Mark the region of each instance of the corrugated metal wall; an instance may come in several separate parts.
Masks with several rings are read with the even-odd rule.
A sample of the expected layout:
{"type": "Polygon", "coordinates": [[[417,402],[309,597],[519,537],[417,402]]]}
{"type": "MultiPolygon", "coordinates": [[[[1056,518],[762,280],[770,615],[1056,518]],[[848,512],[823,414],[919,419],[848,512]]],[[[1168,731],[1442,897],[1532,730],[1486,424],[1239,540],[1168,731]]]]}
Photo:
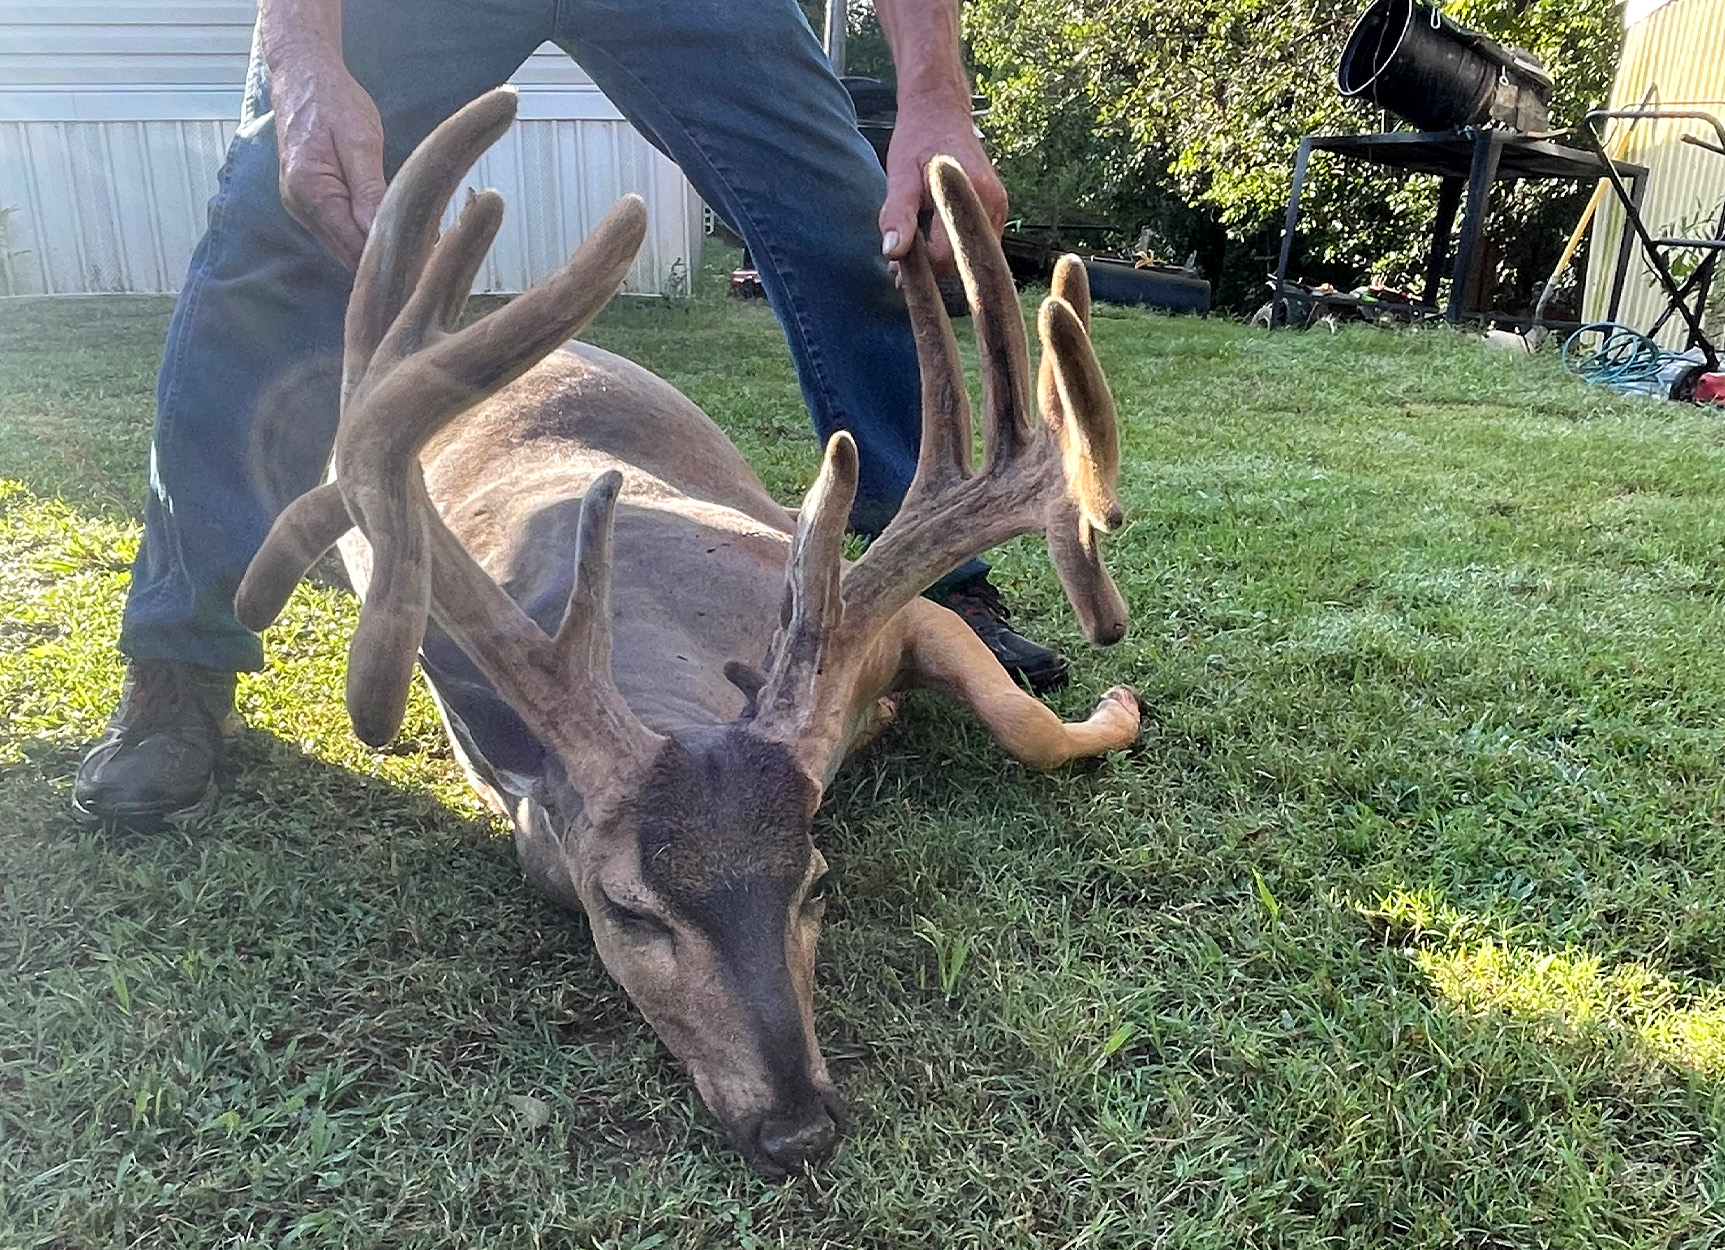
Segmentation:
{"type": "MultiPolygon", "coordinates": [[[[177,292],[205,218],[205,208],[238,117],[255,6],[242,0],[186,0],[110,4],[78,0],[49,5],[20,0],[0,2],[0,294],[177,292]]],[[[512,79],[522,90],[520,122],[475,169],[470,185],[498,187],[509,205],[505,224],[475,290],[498,293],[519,291],[560,264],[619,196],[632,190],[644,196],[649,210],[649,237],[625,284],[626,292],[662,294],[685,281],[700,252],[702,225],[700,203],[674,165],[641,139],[567,56],[547,45],[512,79]]]]}
{"type": "MultiPolygon", "coordinates": [[[[1699,108],[1725,118],[1725,0],[1671,0],[1629,25],[1612,96],[1613,108],[1636,108],[1652,87],[1658,106],[1699,108]]],[[[1641,122],[1630,137],[1625,159],[1650,167],[1643,217],[1656,236],[1711,234],[1725,197],[1725,159],[1682,142],[1683,133],[1715,138],[1704,122],[1641,122]]],[[[1625,221],[1613,198],[1595,228],[1584,309],[1589,320],[1605,316],[1614,260],[1625,221]]],[[[1646,330],[1666,307],[1666,295],[1636,250],[1618,320],[1646,330]]],[[[1667,346],[1681,347],[1684,335],[1680,322],[1660,333],[1667,346]]]]}

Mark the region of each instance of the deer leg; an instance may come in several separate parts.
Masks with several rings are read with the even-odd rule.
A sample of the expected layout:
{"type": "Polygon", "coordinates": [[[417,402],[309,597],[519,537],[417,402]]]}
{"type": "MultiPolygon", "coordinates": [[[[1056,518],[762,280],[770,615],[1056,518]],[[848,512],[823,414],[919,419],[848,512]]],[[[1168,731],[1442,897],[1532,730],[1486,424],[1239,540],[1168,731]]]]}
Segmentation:
{"type": "Polygon", "coordinates": [[[1139,708],[1134,692],[1120,685],[1109,690],[1086,721],[1064,723],[1052,710],[1020,688],[959,616],[932,603],[918,599],[904,610],[914,614],[909,640],[912,673],[917,683],[950,693],[970,706],[1008,753],[1028,767],[1043,770],[1054,769],[1076,758],[1095,756],[1131,746],[1138,738],[1139,708]]]}

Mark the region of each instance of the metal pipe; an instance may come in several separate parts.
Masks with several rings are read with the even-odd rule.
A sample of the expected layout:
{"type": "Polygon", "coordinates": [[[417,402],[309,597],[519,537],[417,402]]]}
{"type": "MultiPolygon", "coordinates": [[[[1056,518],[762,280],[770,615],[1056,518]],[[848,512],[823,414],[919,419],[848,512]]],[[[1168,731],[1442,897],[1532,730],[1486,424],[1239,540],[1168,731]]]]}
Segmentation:
{"type": "MultiPolygon", "coordinates": [[[[1530,328],[1530,334],[1538,334],[1545,310],[1558,283],[1574,257],[1592,222],[1610,189],[1609,181],[1601,177],[1596,187],[1542,291],[1533,313],[1534,326],[1530,328]]],[[[1633,133],[1640,120],[1639,116],[1632,120],[1614,136],[1610,148],[1613,157],[1619,160],[1627,156],[1633,133]]],[[[1641,102],[1640,109],[1645,110],[1653,101],[1656,95],[1656,88],[1650,86],[1641,102]]]]}
{"type": "Polygon", "coordinates": [[[845,46],[848,12],[847,0],[828,0],[824,26],[824,49],[835,74],[842,76],[845,71],[845,46]]]}

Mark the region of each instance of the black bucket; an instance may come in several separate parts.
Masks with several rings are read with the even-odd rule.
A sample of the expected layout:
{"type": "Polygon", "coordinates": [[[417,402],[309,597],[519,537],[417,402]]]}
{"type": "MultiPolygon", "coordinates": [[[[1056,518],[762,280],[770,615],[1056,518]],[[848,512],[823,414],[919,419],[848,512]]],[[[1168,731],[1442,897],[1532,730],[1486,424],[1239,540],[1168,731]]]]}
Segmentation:
{"type": "Polygon", "coordinates": [[[1375,0],[1352,31],[1338,70],[1338,85],[1343,97],[1368,99],[1423,130],[1445,130],[1482,123],[1489,118],[1501,66],[1478,47],[1478,37],[1454,24],[1430,7],[1410,0],[1375,0]]]}

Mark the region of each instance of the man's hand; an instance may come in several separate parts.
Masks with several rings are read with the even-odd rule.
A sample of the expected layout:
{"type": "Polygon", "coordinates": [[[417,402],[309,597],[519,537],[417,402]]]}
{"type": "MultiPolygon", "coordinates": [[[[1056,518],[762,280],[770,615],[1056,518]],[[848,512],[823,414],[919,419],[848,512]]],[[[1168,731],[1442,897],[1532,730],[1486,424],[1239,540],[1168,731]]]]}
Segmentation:
{"type": "MultiPolygon", "coordinates": [[[[962,63],[959,30],[959,0],[875,0],[875,9],[892,52],[898,84],[897,118],[887,160],[888,190],[879,218],[883,253],[892,261],[902,260],[912,245],[920,212],[932,206],[927,196],[924,170],[934,155],[953,157],[969,177],[994,230],[1003,229],[1007,210],[1007,195],[973,128],[969,82],[962,63]]],[[[931,229],[930,258],[938,274],[950,274],[954,268],[952,247],[937,217],[931,229]]]]}
{"type": "Polygon", "coordinates": [[[370,227],[385,190],[382,123],[374,102],[337,57],[311,53],[271,66],[271,87],[279,152],[280,194],[286,210],[350,270],[356,268],[370,227]]]}
{"type": "MultiPolygon", "coordinates": [[[[924,170],[936,155],[946,155],[956,160],[968,176],[996,233],[1005,226],[1008,202],[1004,187],[976,137],[966,97],[964,109],[955,109],[944,103],[927,108],[902,99],[887,158],[888,190],[879,218],[883,253],[891,260],[900,260],[908,253],[921,211],[930,206],[924,170]]],[[[931,224],[929,255],[937,275],[948,275],[956,268],[952,246],[938,217],[931,224]]]]}

